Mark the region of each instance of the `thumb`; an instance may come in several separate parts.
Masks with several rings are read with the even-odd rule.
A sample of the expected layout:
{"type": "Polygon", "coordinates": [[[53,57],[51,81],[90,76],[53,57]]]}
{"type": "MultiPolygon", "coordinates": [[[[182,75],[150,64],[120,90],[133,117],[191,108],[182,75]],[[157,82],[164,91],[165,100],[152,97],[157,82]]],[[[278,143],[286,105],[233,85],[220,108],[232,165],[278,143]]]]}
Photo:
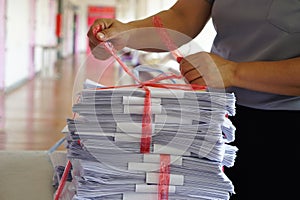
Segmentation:
{"type": "Polygon", "coordinates": [[[109,19],[96,19],[93,24],[88,33],[88,36],[90,36],[90,38],[94,38],[93,37],[100,41],[105,41],[105,38],[106,40],[108,36],[107,29],[108,31],[112,27],[115,22],[115,20],[109,19]]]}
{"type": "Polygon", "coordinates": [[[98,33],[97,31],[96,38],[101,41],[105,41],[105,33],[103,31],[99,31],[98,33]]]}
{"type": "Polygon", "coordinates": [[[115,28],[111,27],[112,28],[109,28],[102,30],[98,32],[97,31],[96,38],[101,41],[106,41],[111,39],[116,35],[116,31],[115,28]]]}

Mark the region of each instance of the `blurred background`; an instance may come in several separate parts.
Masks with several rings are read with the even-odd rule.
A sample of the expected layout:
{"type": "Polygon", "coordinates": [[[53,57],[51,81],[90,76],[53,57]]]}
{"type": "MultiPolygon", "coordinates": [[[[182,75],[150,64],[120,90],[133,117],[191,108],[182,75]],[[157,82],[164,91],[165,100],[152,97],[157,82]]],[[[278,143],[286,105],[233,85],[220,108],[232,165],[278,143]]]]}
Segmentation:
{"type": "MultiPolygon", "coordinates": [[[[63,136],[61,132],[66,124],[66,119],[72,117],[72,107],[74,84],[76,77],[81,66],[86,63],[90,55],[90,51],[86,34],[93,21],[98,18],[115,18],[123,22],[139,19],[152,15],[159,11],[170,8],[177,0],[72,0],[0,0],[0,150],[46,150],[52,147],[63,136]]],[[[210,51],[215,32],[210,20],[201,34],[194,39],[195,43],[199,44],[203,50],[210,51]]],[[[101,84],[114,85],[118,75],[114,67],[103,69],[93,65],[93,69],[98,73],[90,72],[92,74],[102,73],[101,84]]]]}

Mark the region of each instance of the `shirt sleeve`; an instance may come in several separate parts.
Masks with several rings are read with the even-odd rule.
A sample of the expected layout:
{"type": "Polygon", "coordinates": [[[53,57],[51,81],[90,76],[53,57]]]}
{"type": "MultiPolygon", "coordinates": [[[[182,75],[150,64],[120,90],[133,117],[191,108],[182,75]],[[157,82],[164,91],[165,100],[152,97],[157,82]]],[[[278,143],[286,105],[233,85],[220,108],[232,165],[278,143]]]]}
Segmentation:
{"type": "Polygon", "coordinates": [[[213,4],[214,2],[214,0],[206,0],[208,3],[213,4]]]}

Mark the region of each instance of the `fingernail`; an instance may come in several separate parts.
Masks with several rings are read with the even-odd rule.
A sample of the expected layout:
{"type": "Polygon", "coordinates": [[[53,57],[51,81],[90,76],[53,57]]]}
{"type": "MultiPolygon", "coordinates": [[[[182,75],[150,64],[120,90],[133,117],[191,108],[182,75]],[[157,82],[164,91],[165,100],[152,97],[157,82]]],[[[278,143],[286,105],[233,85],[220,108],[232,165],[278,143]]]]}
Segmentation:
{"type": "Polygon", "coordinates": [[[98,34],[97,32],[97,37],[99,40],[103,40],[105,37],[105,35],[103,33],[99,32],[98,34]]]}

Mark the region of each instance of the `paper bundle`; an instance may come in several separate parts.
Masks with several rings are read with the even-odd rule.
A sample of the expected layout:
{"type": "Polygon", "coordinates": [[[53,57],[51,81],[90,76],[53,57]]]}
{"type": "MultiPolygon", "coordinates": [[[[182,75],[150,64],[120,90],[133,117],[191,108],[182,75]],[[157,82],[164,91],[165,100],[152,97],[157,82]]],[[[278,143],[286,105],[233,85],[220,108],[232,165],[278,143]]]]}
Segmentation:
{"type": "Polygon", "coordinates": [[[142,136],[145,92],[143,88],[130,87],[118,88],[95,88],[83,89],[79,95],[78,102],[73,105],[73,112],[78,114],[76,118],[67,120],[66,138],[68,142],[67,149],[67,157],[72,163],[73,183],[76,187],[76,194],[72,199],[127,199],[159,200],[158,196],[161,180],[161,155],[169,155],[168,191],[167,196],[168,200],[191,199],[229,199],[231,193],[235,193],[233,185],[223,172],[223,166],[233,167],[237,148],[228,144],[234,140],[235,128],[227,116],[235,115],[235,98],[233,94],[218,92],[213,92],[149,87],[151,94],[151,113],[152,119],[151,128],[150,152],[141,154],[142,136]]]}

